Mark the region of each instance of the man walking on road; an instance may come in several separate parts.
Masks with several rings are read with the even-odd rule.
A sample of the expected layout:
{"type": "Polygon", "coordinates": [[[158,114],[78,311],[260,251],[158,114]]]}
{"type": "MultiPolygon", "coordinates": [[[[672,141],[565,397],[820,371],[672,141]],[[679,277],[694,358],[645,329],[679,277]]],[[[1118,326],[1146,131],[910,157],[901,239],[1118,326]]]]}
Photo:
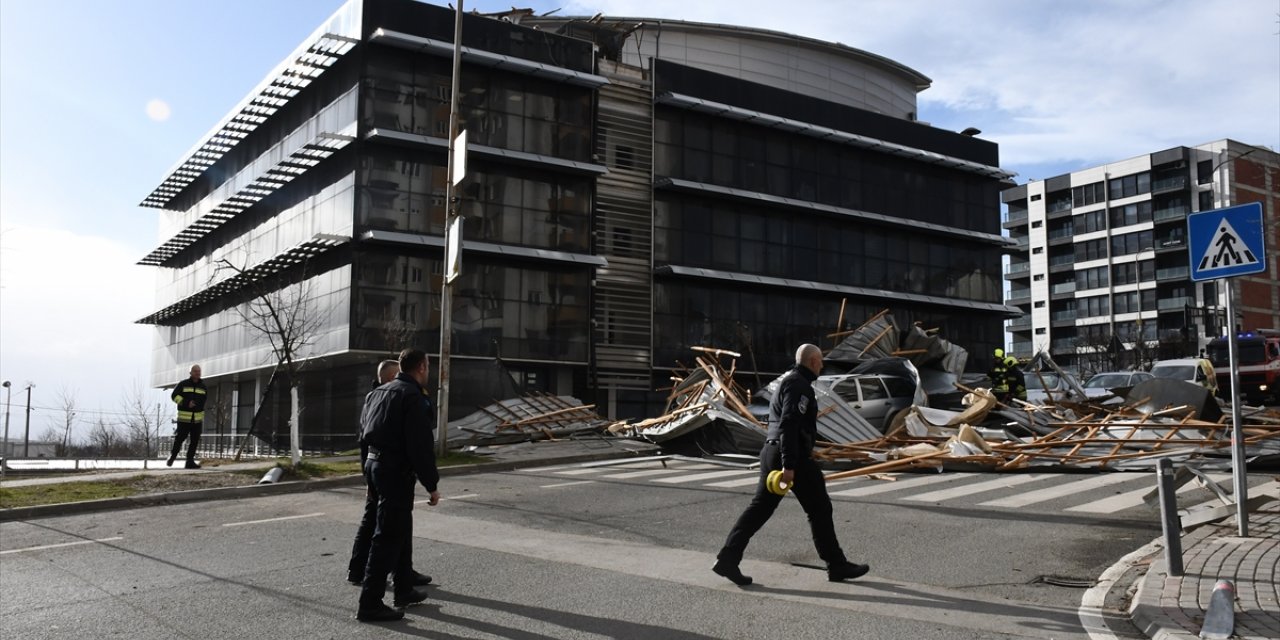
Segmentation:
{"type": "MultiPolygon", "coordinates": [[[[373,484],[366,482],[366,495],[364,512],[354,540],[352,554],[349,561],[347,581],[358,586],[362,584],[367,563],[369,550],[376,525],[377,507],[379,496],[376,488],[373,484]]],[[[431,577],[412,570],[411,547],[411,536],[407,536],[395,574],[400,578],[408,581],[409,586],[425,586],[431,583],[431,577]]],[[[378,367],[374,388],[393,381],[400,370],[397,360],[383,360],[378,367]]],[[[357,433],[357,437],[361,442],[361,462],[362,468],[366,458],[368,450],[361,437],[362,433],[357,433]]],[[[407,483],[412,491],[413,478],[409,476],[407,483]]],[[[366,404],[373,395],[372,390],[366,397],[366,404]]]]}
{"type": "Polygon", "coordinates": [[[172,466],[180,451],[184,440],[190,438],[186,459],[185,469],[199,469],[199,464],[195,462],[195,454],[201,435],[207,391],[201,379],[201,368],[198,363],[189,368],[190,377],[175,387],[171,394],[171,399],[177,404],[177,424],[170,457],[166,461],[166,466],[172,466]]]}
{"type": "Polygon", "coordinates": [[[833,511],[822,472],[810,455],[817,438],[816,420],[818,408],[812,384],[822,369],[823,357],[819,348],[811,343],[798,347],[795,357],[796,365],[781,378],[778,390],[770,404],[767,440],[760,454],[761,472],[755,495],[732,529],[712,568],[713,572],[741,586],[751,585],[753,579],[741,573],[739,565],[750,539],[770,518],[784,497],[770,491],[767,482],[770,472],[780,469],[782,482],[790,486],[807,514],[815,547],[827,566],[828,579],[833,582],[860,577],[869,570],[868,565],[849,563],[839,545],[833,522],[833,511]]]}
{"type": "Polygon", "coordinates": [[[411,578],[397,576],[393,603],[397,609],[386,606],[384,602],[388,573],[405,565],[400,562],[406,539],[412,536],[413,481],[415,477],[430,494],[429,505],[436,506],[440,498],[437,487],[439,476],[434,456],[433,420],[424,388],[428,378],[428,360],[424,351],[405,349],[399,357],[400,371],[392,381],[377,388],[368,395],[361,417],[362,433],[361,441],[367,451],[363,469],[367,484],[378,492],[375,527],[365,570],[356,619],[364,622],[398,620],[404,615],[400,608],[426,600],[426,594],[413,588],[411,578]]]}

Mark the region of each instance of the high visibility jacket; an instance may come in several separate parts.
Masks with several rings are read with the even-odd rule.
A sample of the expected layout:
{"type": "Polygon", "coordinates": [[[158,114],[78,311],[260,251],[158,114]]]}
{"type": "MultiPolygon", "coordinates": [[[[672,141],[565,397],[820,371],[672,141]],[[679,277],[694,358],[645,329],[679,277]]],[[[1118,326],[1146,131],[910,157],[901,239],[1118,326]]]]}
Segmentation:
{"type": "Polygon", "coordinates": [[[203,381],[189,378],[174,388],[171,394],[171,399],[177,404],[177,421],[183,423],[194,423],[203,422],[205,405],[207,397],[207,391],[203,381]]]}
{"type": "Polygon", "coordinates": [[[997,359],[989,371],[988,376],[992,385],[992,392],[996,394],[1001,394],[1009,391],[1009,382],[1007,376],[1008,370],[1001,359],[997,359]]]}

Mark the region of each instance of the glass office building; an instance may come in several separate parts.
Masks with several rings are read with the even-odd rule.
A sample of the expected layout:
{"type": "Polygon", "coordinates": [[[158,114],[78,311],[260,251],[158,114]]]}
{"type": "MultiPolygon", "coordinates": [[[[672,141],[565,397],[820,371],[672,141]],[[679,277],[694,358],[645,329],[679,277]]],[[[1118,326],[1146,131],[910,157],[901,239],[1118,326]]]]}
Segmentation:
{"type": "MultiPolygon", "coordinates": [[[[1000,256],[1013,245],[1000,235],[999,194],[1009,183],[994,143],[916,122],[916,95],[930,80],[897,62],[837,44],[755,29],[671,21],[552,18],[515,10],[501,15],[464,15],[459,115],[468,140],[468,171],[459,193],[466,242],[450,320],[454,356],[451,413],[464,414],[490,401],[466,376],[485,376],[498,359],[524,389],[576,396],[617,418],[655,416],[672,370],[698,345],[737,350],[743,375],[780,373],[802,341],[829,345],[843,300],[851,324],[889,307],[902,322],[920,321],[979,354],[1002,343],[1002,320],[1014,313],[1001,300],[1000,256]]],[[[280,299],[309,319],[301,383],[304,439],[313,447],[350,442],[375,363],[407,344],[438,351],[454,12],[449,8],[408,0],[351,0],[307,39],[185,156],[142,205],[162,210],[162,243],[141,262],[158,267],[158,310],[140,321],[156,326],[152,384],[176,384],[192,363],[201,363],[213,393],[206,432],[244,433],[275,362],[267,337],[242,321],[256,300],[280,299]]],[[[287,394],[269,393],[258,431],[269,437],[287,434],[287,394]]]]}

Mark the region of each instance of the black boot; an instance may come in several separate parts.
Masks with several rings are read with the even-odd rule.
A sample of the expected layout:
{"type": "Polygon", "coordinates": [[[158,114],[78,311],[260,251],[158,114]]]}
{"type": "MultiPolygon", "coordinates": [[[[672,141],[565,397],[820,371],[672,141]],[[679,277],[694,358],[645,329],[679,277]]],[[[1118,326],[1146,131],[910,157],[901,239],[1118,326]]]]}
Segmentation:
{"type": "Polygon", "coordinates": [[[394,596],[393,603],[396,608],[402,608],[425,601],[428,597],[427,593],[416,589],[411,588],[406,591],[397,591],[394,596]]]}
{"type": "Polygon", "coordinates": [[[730,563],[724,560],[719,560],[713,565],[712,570],[716,574],[728,579],[739,586],[746,586],[752,584],[752,578],[741,573],[738,565],[730,563]]]}
{"type": "Polygon", "coordinates": [[[391,608],[379,602],[376,606],[367,608],[362,607],[358,611],[356,616],[358,621],[365,622],[376,622],[400,620],[404,617],[403,611],[391,608]]]}
{"type": "Polygon", "coordinates": [[[865,564],[859,564],[846,562],[830,565],[828,568],[828,577],[829,581],[836,582],[858,578],[866,574],[869,570],[869,566],[865,564]]]}

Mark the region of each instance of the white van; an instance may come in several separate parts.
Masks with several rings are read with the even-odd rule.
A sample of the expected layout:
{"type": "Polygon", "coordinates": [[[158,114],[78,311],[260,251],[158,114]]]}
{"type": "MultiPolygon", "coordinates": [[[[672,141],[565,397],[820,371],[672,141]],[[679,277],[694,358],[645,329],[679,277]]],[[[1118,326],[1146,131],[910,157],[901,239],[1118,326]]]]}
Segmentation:
{"type": "Polygon", "coordinates": [[[1184,358],[1156,362],[1151,369],[1151,373],[1154,377],[1183,380],[1206,388],[1215,395],[1218,391],[1217,378],[1213,366],[1208,359],[1200,358],[1184,358]]]}

